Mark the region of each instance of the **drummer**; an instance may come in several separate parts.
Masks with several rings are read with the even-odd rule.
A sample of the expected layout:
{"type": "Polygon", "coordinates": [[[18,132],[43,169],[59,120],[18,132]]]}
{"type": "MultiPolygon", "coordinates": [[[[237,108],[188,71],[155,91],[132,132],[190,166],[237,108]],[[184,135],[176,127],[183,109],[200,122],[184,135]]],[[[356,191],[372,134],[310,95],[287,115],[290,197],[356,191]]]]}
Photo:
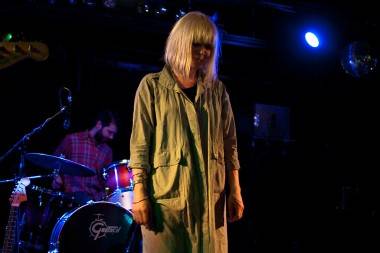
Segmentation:
{"type": "Polygon", "coordinates": [[[67,134],[56,149],[55,154],[57,156],[63,155],[65,159],[74,161],[97,171],[97,175],[93,176],[78,176],[68,175],[63,173],[59,176],[55,177],[52,183],[53,189],[62,191],[66,193],[73,193],[76,200],[83,204],[90,200],[97,201],[104,199],[105,195],[104,188],[104,182],[101,169],[112,162],[113,158],[113,153],[111,148],[107,143],[113,140],[118,130],[118,118],[117,113],[107,110],[98,113],[92,124],[91,128],[84,131],[67,134]]]}

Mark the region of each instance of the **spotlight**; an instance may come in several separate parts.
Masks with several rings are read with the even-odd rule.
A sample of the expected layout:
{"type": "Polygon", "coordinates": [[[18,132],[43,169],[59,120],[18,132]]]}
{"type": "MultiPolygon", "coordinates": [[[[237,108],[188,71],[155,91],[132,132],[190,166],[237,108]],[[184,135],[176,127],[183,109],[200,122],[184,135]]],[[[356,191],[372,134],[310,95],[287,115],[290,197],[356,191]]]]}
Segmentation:
{"type": "Polygon", "coordinates": [[[178,19],[185,15],[186,13],[183,9],[179,9],[177,13],[175,15],[176,19],[178,19]]]}
{"type": "Polygon", "coordinates": [[[84,0],[84,4],[89,7],[96,7],[97,3],[97,1],[95,0],[84,0]]]}
{"type": "Polygon", "coordinates": [[[149,13],[150,11],[150,6],[148,4],[144,4],[144,11],[145,13],[149,13]]]}
{"type": "Polygon", "coordinates": [[[163,15],[167,13],[168,11],[169,10],[165,7],[162,7],[158,8],[156,11],[155,9],[155,14],[158,15],[163,15]]]}
{"type": "Polygon", "coordinates": [[[313,47],[315,48],[319,46],[319,40],[317,36],[317,35],[312,32],[306,32],[305,35],[305,39],[309,46],[313,47]]]}

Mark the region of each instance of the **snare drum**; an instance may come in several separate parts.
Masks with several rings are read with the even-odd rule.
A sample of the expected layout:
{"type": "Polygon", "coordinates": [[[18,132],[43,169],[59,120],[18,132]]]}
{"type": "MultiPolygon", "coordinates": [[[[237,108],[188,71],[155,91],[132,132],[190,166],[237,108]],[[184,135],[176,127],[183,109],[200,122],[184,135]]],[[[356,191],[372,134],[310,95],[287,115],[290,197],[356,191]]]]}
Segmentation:
{"type": "Polygon", "coordinates": [[[108,192],[113,192],[117,189],[123,188],[128,190],[132,190],[132,172],[130,168],[128,167],[129,161],[130,160],[125,159],[123,160],[112,163],[106,167],[103,171],[103,176],[106,182],[105,181],[105,185],[108,189],[108,192]]]}
{"type": "Polygon", "coordinates": [[[116,204],[104,201],[97,202],[89,203],[63,215],[58,221],[54,227],[53,231],[50,238],[50,242],[49,253],[57,253],[61,252],[68,253],[86,252],[99,253],[122,253],[129,252],[129,248],[134,244],[135,233],[137,227],[133,220],[132,213],[116,204]]]}

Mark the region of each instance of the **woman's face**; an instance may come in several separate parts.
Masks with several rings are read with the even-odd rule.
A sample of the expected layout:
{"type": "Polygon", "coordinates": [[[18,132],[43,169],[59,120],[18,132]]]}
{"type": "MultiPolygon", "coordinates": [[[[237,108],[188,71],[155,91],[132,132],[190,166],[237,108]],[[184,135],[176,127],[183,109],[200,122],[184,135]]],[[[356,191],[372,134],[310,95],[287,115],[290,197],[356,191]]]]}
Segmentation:
{"type": "Polygon", "coordinates": [[[197,69],[203,68],[207,66],[210,60],[213,47],[211,44],[205,44],[197,43],[193,43],[192,46],[192,68],[197,69]]]}

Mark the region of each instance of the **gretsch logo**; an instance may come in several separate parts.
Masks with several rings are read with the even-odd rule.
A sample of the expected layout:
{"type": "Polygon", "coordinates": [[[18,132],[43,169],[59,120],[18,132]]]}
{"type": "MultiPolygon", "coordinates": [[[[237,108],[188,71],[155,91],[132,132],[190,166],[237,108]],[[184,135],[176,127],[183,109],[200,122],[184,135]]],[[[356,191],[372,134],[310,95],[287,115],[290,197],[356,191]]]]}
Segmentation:
{"type": "Polygon", "coordinates": [[[89,228],[90,234],[94,239],[95,240],[104,237],[109,233],[115,234],[120,232],[121,228],[120,226],[108,226],[103,218],[100,217],[105,215],[101,214],[94,214],[97,216],[91,223],[89,228]]]}

